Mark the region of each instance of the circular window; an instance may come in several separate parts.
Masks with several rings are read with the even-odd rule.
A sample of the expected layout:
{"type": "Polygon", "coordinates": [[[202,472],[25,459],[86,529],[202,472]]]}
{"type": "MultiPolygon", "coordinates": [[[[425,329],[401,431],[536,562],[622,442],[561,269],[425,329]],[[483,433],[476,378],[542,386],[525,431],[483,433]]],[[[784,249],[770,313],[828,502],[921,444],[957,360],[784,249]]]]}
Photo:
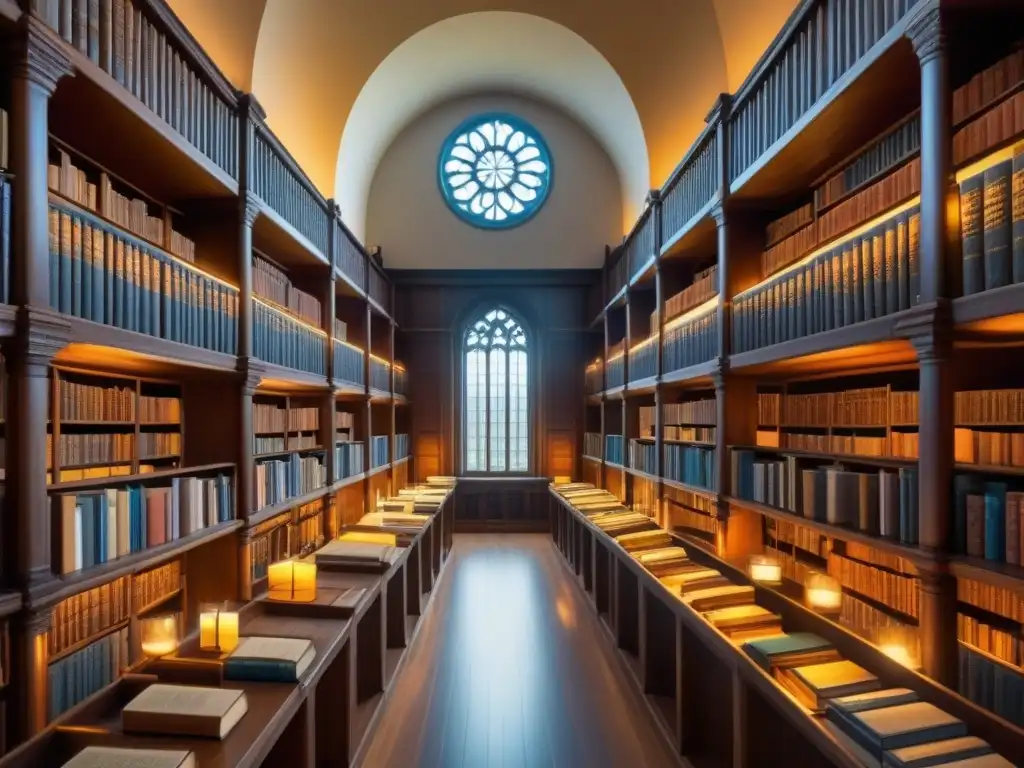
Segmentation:
{"type": "Polygon", "coordinates": [[[511,115],[480,115],[463,123],[449,136],[443,146],[439,163],[439,176],[442,192],[448,205],[455,214],[472,224],[488,228],[509,228],[524,223],[541,208],[549,193],[552,179],[552,163],[547,146],[540,134],[528,123],[511,115]]]}

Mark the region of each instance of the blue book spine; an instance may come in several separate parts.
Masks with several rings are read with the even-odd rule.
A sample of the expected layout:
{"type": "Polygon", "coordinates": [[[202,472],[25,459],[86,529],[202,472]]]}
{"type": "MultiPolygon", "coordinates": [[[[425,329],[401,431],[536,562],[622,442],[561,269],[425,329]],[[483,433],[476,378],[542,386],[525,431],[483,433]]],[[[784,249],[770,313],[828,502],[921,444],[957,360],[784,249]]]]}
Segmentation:
{"type": "Polygon", "coordinates": [[[224,679],[245,681],[297,683],[296,664],[287,661],[256,659],[229,659],[224,662],[224,679]]]}
{"type": "Polygon", "coordinates": [[[985,559],[995,561],[1003,561],[1005,557],[1005,506],[1007,487],[1005,483],[986,483],[985,488],[985,549],[985,559]]]}
{"type": "Polygon", "coordinates": [[[96,564],[95,553],[96,534],[95,529],[95,516],[92,503],[93,497],[86,495],[78,496],[78,504],[82,510],[82,560],[83,568],[91,567],[96,564]]]}
{"type": "Polygon", "coordinates": [[[95,503],[97,518],[97,543],[96,547],[97,555],[97,563],[103,563],[107,562],[109,555],[107,551],[107,526],[108,520],[106,498],[105,493],[95,497],[95,503]]]}

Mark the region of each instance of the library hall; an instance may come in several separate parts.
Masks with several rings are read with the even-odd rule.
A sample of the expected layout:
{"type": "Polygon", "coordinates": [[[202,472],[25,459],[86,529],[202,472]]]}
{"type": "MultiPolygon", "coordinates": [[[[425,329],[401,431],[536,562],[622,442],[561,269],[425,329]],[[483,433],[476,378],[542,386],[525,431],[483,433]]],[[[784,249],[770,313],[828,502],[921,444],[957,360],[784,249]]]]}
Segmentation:
{"type": "Polygon", "coordinates": [[[0,3],[0,768],[1024,768],[1024,0],[19,0],[0,3]]]}

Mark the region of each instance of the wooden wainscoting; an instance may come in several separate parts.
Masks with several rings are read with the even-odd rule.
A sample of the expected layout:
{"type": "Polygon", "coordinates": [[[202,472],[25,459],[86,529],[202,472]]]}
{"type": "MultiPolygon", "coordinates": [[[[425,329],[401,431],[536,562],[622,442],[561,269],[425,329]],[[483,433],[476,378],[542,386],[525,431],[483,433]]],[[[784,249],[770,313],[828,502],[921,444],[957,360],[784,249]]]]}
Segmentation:
{"type": "Polygon", "coordinates": [[[545,532],[549,530],[549,519],[547,501],[549,479],[541,477],[491,478],[461,478],[457,483],[455,495],[455,532],[545,532]]]}

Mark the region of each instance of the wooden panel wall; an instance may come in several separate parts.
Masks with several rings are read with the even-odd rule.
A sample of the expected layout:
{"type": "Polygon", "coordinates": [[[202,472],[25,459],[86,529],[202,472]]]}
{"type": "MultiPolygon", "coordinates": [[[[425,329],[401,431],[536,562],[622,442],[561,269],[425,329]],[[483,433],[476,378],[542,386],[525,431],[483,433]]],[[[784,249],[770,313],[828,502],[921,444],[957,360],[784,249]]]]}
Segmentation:
{"type": "Polygon", "coordinates": [[[436,271],[398,270],[390,272],[396,283],[396,319],[399,325],[397,357],[408,367],[413,407],[411,430],[413,470],[418,480],[432,474],[461,474],[460,450],[462,357],[460,353],[464,326],[487,306],[501,304],[516,313],[528,329],[531,373],[531,398],[532,474],[543,477],[576,476],[582,447],[584,386],[583,369],[588,331],[585,307],[588,289],[597,280],[597,271],[436,271]]]}

